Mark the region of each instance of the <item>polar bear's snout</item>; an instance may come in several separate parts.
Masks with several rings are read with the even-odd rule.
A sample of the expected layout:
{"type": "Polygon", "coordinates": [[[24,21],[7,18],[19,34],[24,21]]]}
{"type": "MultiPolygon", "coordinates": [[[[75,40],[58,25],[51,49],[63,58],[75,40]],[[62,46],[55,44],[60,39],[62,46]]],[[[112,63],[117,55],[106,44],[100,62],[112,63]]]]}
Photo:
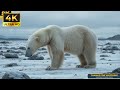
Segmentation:
{"type": "Polygon", "coordinates": [[[31,57],[32,56],[32,52],[30,48],[27,48],[25,56],[27,57],[31,57]]]}

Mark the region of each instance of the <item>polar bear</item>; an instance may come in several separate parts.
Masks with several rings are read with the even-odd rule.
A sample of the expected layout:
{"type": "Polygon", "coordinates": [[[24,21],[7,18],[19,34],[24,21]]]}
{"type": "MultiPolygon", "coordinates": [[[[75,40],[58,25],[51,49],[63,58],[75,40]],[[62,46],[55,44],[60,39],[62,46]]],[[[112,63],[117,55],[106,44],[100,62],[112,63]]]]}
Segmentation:
{"type": "Polygon", "coordinates": [[[80,68],[95,68],[96,66],[96,54],[97,42],[97,38],[95,34],[87,27],[82,25],[75,25],[67,27],[62,27],[55,25],[50,25],[48,26],[40,29],[33,33],[28,39],[26,49],[26,55],[24,56],[28,57],[32,56],[36,51],[39,48],[45,46],[47,46],[51,60],[51,66],[49,66],[45,69],[48,70],[54,70],[59,69],[59,68],[63,62],[64,56],[64,52],[67,52],[77,56],[81,64],[80,64],[75,67],[80,68]]]}

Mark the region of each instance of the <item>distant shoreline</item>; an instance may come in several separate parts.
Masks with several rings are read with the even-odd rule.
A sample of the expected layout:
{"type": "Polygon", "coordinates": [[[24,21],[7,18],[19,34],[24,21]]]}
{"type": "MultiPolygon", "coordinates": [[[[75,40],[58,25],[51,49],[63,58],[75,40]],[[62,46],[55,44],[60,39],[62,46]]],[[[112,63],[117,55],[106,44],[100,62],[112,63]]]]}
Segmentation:
{"type": "MultiPolygon", "coordinates": [[[[98,40],[120,40],[120,35],[116,35],[111,37],[105,38],[98,38],[98,40]]],[[[0,40],[26,40],[28,39],[18,38],[5,38],[1,37],[0,40]]]]}
{"type": "MultiPolygon", "coordinates": [[[[27,39],[0,39],[1,40],[29,40],[27,39]]],[[[98,38],[98,40],[111,40],[111,39],[102,38],[98,38]]],[[[120,41],[120,39],[118,40],[116,41],[120,41]]],[[[112,41],[113,41],[114,40],[112,40],[112,41]]]]}
{"type": "MultiPolygon", "coordinates": [[[[114,41],[111,39],[104,39],[98,38],[98,40],[109,40],[114,41]]],[[[116,40],[118,41],[120,41],[120,40],[116,40]]],[[[117,39],[113,39],[115,40],[117,39]]]]}
{"type": "Polygon", "coordinates": [[[26,39],[0,39],[1,40],[28,40],[26,39]]]}

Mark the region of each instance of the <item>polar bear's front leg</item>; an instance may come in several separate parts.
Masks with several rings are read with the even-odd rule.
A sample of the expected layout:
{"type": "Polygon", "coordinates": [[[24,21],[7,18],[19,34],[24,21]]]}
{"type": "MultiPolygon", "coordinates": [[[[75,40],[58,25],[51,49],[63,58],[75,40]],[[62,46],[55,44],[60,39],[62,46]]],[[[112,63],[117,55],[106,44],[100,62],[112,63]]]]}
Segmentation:
{"type": "Polygon", "coordinates": [[[51,60],[53,59],[53,55],[52,54],[50,45],[47,46],[48,50],[51,60]]]}
{"type": "Polygon", "coordinates": [[[63,44],[61,48],[62,48],[61,50],[59,44],[57,48],[57,46],[52,47],[54,46],[50,47],[52,46],[48,47],[50,49],[48,49],[50,54],[51,60],[51,66],[49,66],[45,69],[48,70],[54,70],[59,69],[59,68],[61,65],[64,59],[64,55],[63,44]],[[58,47],[59,47],[59,48],[58,49],[58,47]]]}
{"type": "Polygon", "coordinates": [[[59,69],[59,68],[61,65],[64,59],[64,39],[63,41],[62,36],[59,36],[57,33],[57,36],[56,36],[52,39],[50,44],[48,48],[50,54],[51,60],[51,66],[49,66],[45,69],[48,70],[54,70],[59,69]]]}
{"type": "Polygon", "coordinates": [[[61,65],[63,61],[64,57],[64,53],[65,52],[59,51],[53,53],[53,58],[51,62],[51,66],[49,66],[45,69],[48,70],[55,70],[59,69],[59,68],[61,65]]]}

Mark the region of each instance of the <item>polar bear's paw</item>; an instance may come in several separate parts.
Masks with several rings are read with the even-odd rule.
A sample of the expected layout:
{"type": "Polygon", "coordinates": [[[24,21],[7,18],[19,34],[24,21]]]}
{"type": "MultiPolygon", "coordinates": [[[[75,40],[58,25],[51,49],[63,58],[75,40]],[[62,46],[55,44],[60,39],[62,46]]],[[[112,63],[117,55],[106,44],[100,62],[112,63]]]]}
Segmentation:
{"type": "Polygon", "coordinates": [[[95,65],[76,65],[76,68],[87,68],[85,69],[90,68],[95,68],[97,66],[95,65]]]}
{"type": "Polygon", "coordinates": [[[84,66],[82,65],[76,65],[76,68],[84,68],[84,66]]]}
{"type": "Polygon", "coordinates": [[[87,69],[88,68],[95,68],[97,66],[95,65],[87,65],[83,67],[87,69]]]}
{"type": "Polygon", "coordinates": [[[53,67],[49,66],[44,70],[50,71],[53,70],[58,70],[55,68],[51,68],[53,67]]]}

